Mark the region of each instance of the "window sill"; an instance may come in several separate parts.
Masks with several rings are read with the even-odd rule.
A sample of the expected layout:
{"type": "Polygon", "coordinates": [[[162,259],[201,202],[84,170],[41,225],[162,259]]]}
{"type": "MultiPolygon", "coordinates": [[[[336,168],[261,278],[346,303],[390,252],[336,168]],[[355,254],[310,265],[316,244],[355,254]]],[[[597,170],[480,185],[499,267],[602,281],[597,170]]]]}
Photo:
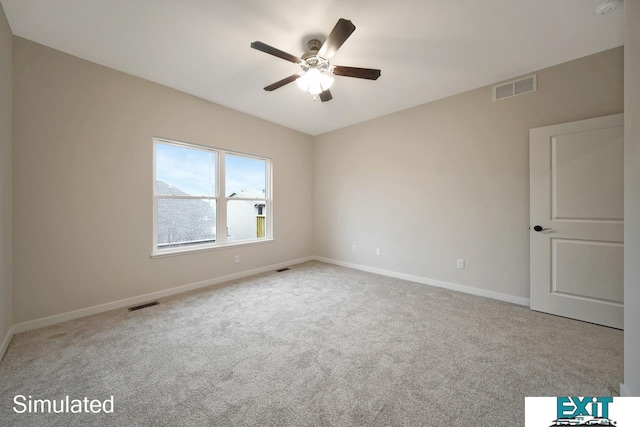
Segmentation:
{"type": "Polygon", "coordinates": [[[249,246],[265,244],[274,242],[273,238],[268,239],[264,239],[229,243],[217,246],[204,246],[196,248],[182,248],[170,249],[159,251],[154,251],[150,256],[150,258],[160,258],[183,255],[201,252],[215,251],[244,246],[249,246]]]}

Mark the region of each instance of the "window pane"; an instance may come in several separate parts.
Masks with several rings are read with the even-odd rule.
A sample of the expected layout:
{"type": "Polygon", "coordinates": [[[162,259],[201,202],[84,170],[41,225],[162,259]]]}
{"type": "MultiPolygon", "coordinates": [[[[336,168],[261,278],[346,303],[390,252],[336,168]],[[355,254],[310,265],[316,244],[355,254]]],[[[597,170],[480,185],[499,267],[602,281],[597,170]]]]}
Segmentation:
{"type": "Polygon", "coordinates": [[[157,198],[157,249],[186,246],[205,243],[214,243],[216,239],[216,200],[184,199],[171,199],[157,198]]]}
{"type": "Polygon", "coordinates": [[[243,200],[229,200],[227,203],[227,241],[232,242],[247,240],[253,240],[267,237],[267,232],[266,227],[267,221],[266,217],[267,213],[265,200],[255,200],[251,201],[243,200]]]}
{"type": "Polygon", "coordinates": [[[156,194],[207,196],[215,196],[215,152],[194,148],[190,148],[156,142],[156,194]]]}
{"type": "Polygon", "coordinates": [[[226,178],[225,185],[227,197],[254,198],[264,198],[266,186],[266,161],[242,156],[226,154],[225,159],[225,170],[226,178]]]}

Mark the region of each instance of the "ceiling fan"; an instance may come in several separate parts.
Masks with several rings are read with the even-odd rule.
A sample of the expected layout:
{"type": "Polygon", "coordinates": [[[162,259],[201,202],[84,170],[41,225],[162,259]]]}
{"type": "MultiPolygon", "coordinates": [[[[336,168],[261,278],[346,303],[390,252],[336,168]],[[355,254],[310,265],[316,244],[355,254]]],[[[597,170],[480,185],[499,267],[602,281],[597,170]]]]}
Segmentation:
{"type": "Polygon", "coordinates": [[[362,68],[330,65],[331,58],[356,29],[355,25],[349,20],[340,18],[323,45],[318,39],[313,39],[308,42],[309,51],[305,52],[300,58],[258,41],[252,42],[250,47],[294,63],[300,66],[301,71],[263,88],[267,91],[272,91],[292,82],[295,81],[301,89],[313,95],[315,100],[318,94],[322,102],[330,101],[332,97],[329,87],[333,84],[334,76],[340,76],[374,80],[378,79],[382,72],[378,69],[362,68]]]}

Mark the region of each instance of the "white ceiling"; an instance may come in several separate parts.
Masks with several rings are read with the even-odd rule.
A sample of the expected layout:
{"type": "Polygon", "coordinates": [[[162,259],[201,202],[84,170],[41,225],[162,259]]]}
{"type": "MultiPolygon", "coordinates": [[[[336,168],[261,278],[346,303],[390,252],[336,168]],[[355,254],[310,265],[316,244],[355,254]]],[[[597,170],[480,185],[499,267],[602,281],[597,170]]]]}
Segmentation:
{"type": "Polygon", "coordinates": [[[593,11],[602,0],[357,0],[179,0],[0,0],[14,34],[91,61],[135,75],[308,134],[315,135],[598,52],[623,44],[623,7],[603,17],[593,11]],[[315,102],[293,83],[272,92],[264,92],[263,87],[299,71],[297,65],[250,48],[250,42],[259,40],[297,56],[302,54],[311,35],[326,37],[339,18],[351,19],[357,28],[331,61],[333,65],[380,68],[383,75],[376,81],[337,77],[332,89],[333,100],[327,103],[315,102]]]}

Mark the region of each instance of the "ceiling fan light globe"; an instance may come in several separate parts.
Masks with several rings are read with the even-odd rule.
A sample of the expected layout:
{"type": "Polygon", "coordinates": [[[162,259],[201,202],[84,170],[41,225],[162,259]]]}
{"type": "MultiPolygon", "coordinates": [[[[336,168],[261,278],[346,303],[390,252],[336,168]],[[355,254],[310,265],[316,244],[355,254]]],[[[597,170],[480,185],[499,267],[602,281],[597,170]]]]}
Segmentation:
{"type": "Polygon", "coordinates": [[[312,68],[295,81],[300,89],[313,95],[317,95],[329,89],[332,85],[334,80],[333,76],[324,72],[320,72],[317,68],[312,68]]]}

